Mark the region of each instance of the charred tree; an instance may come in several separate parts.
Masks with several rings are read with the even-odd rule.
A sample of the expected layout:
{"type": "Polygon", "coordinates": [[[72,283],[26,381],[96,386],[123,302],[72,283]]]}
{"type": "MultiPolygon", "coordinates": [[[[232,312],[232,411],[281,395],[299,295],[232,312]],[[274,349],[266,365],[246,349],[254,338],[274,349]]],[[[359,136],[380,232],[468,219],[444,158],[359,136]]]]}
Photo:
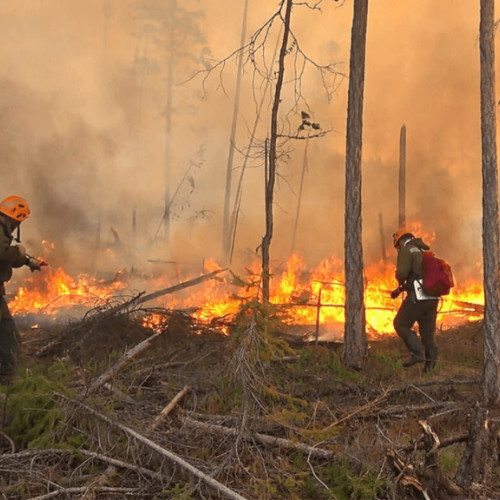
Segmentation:
{"type": "Polygon", "coordinates": [[[265,234],[262,240],[262,278],[263,298],[264,302],[269,302],[270,274],[270,246],[273,233],[273,210],[274,188],[276,176],[277,162],[278,115],[284,78],[285,66],[285,57],[287,53],[287,46],[290,29],[290,21],[292,5],[292,0],[284,0],[285,10],[283,18],[284,27],[281,46],[278,58],[278,69],[271,115],[270,132],[268,156],[268,171],[265,188],[265,225],[266,229],[265,234]]]}
{"type": "MultiPolygon", "coordinates": [[[[226,180],[223,215],[223,254],[225,263],[230,260],[231,240],[232,233],[231,229],[230,210],[231,190],[233,163],[235,147],[240,95],[243,63],[243,53],[241,50],[238,55],[237,75],[236,79],[235,96],[229,145],[229,150],[226,171],[226,180]]],[[[248,5],[248,0],[245,0],[243,13],[240,46],[244,46],[246,32],[248,5]]]]}
{"type": "Polygon", "coordinates": [[[398,215],[399,228],[404,228],[406,225],[406,128],[404,124],[400,131],[399,161],[399,186],[398,209],[398,215]]]}
{"type": "Polygon", "coordinates": [[[346,150],[345,219],[345,272],[346,290],[344,344],[342,356],[345,363],[349,368],[360,369],[367,354],[367,345],[365,331],[364,287],[363,272],[361,197],[362,174],[361,170],[362,144],[362,121],[364,86],[366,37],[367,23],[368,0],[354,0],[354,11],[351,38],[350,69],[349,82],[346,150]]]}
{"type": "Polygon", "coordinates": [[[484,400],[488,406],[498,405],[500,401],[500,349],[499,268],[498,174],[497,165],[496,122],[495,73],[495,33],[494,0],[480,0],[480,65],[481,121],[482,153],[483,217],[482,221],[484,284],[485,302],[484,327],[484,354],[482,392],[484,400]]]}

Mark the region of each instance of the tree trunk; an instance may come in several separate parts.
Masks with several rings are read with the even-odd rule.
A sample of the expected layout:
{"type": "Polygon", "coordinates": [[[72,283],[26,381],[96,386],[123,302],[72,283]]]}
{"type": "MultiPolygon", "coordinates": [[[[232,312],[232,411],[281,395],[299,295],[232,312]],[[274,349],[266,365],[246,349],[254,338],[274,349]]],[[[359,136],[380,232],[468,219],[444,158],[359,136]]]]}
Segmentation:
{"type": "Polygon", "coordinates": [[[381,257],[384,264],[387,263],[387,255],[385,241],[385,234],[383,222],[383,217],[382,213],[379,213],[379,232],[381,244],[381,257]]]}
{"type": "Polygon", "coordinates": [[[270,246],[273,233],[273,208],[274,188],[277,164],[277,128],[278,114],[284,77],[285,65],[285,59],[290,28],[290,21],[292,5],[292,0],[283,0],[282,5],[286,4],[283,20],[284,25],[283,36],[278,61],[278,70],[271,116],[271,131],[269,140],[268,163],[268,173],[266,178],[265,197],[266,227],[266,231],[262,241],[262,277],[263,299],[264,303],[269,302],[270,274],[270,246]]]}
{"type": "Polygon", "coordinates": [[[295,250],[296,237],[297,233],[299,219],[301,207],[303,188],[305,176],[308,166],[308,152],[309,138],[307,138],[305,142],[302,169],[299,189],[298,196],[297,206],[292,239],[291,252],[293,254],[295,250]]]}
{"type": "Polygon", "coordinates": [[[362,174],[361,169],[362,135],[362,121],[367,21],[368,0],[354,0],[354,11],[351,38],[351,45],[347,124],[345,204],[345,270],[346,290],[344,344],[342,356],[346,365],[351,368],[360,369],[367,354],[367,345],[365,331],[365,320],[363,270],[362,240],[361,197],[362,174]]]}
{"type": "Polygon", "coordinates": [[[172,157],[171,153],[172,145],[172,124],[173,102],[173,80],[175,61],[175,49],[174,45],[175,36],[174,32],[175,26],[175,22],[176,0],[170,0],[169,33],[169,45],[168,50],[166,91],[165,128],[165,190],[164,213],[163,219],[164,225],[164,237],[168,246],[170,242],[171,205],[170,188],[170,184],[172,157]]]}
{"type": "Polygon", "coordinates": [[[242,23],[242,27],[238,60],[236,84],[230,140],[226,174],[226,180],[224,206],[223,213],[223,254],[224,260],[227,264],[229,260],[231,245],[230,205],[233,163],[239,107],[243,56],[243,50],[241,50],[245,42],[248,5],[248,0],[245,0],[242,23]]]}
{"type": "Polygon", "coordinates": [[[406,129],[405,125],[402,125],[400,132],[399,164],[399,186],[398,209],[399,215],[398,220],[399,224],[399,228],[404,228],[406,225],[406,129]]]}
{"type": "Polygon", "coordinates": [[[469,432],[466,448],[462,457],[458,468],[455,475],[455,482],[465,488],[469,487],[474,484],[486,484],[491,477],[498,461],[498,440],[497,433],[498,429],[496,424],[487,420],[488,413],[486,409],[478,404],[472,409],[470,417],[469,432]]]}
{"type": "Polygon", "coordinates": [[[485,401],[488,406],[498,405],[500,401],[500,346],[499,271],[498,175],[497,168],[496,129],[495,68],[494,38],[495,38],[494,0],[480,0],[480,45],[481,109],[482,165],[483,200],[483,255],[485,306],[484,325],[484,355],[482,393],[485,401]]]}

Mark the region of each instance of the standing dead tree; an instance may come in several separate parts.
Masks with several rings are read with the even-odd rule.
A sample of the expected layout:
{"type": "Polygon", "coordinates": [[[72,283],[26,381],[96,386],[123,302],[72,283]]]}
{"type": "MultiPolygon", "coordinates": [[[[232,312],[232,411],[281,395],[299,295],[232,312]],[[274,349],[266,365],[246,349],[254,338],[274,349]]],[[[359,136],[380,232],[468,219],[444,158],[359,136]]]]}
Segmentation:
{"type": "MultiPolygon", "coordinates": [[[[299,134],[304,128],[293,128],[294,132],[288,133],[282,130],[282,108],[285,102],[292,102],[285,115],[296,114],[299,104],[310,109],[304,96],[301,82],[306,66],[311,65],[320,72],[326,94],[329,98],[340,74],[332,64],[322,66],[316,63],[303,52],[291,26],[292,11],[294,6],[301,5],[313,10],[319,10],[320,1],[312,6],[306,3],[294,4],[293,0],[281,0],[277,11],[250,38],[249,42],[206,71],[207,75],[202,82],[203,86],[209,74],[217,68],[222,72],[227,62],[232,58],[244,53],[243,66],[248,65],[252,67],[252,83],[254,92],[259,88],[270,88],[270,120],[265,140],[260,141],[263,145],[265,172],[265,232],[260,247],[262,255],[262,294],[264,303],[269,301],[270,278],[270,250],[274,229],[273,207],[276,181],[278,174],[279,160],[284,157],[283,148],[287,140],[296,139],[307,139],[299,134]],[[280,25],[277,61],[268,59],[266,48],[271,38],[271,32],[276,20],[280,25]],[[291,75],[285,78],[285,66],[290,66],[291,75]],[[291,95],[286,93],[285,87],[291,83],[292,88],[291,95]],[[259,77],[265,84],[259,87],[257,83],[259,77]],[[285,64],[287,56],[292,59],[291,64],[285,64]],[[333,76],[333,84],[328,80],[327,75],[333,76]],[[273,82],[268,87],[267,82],[273,82]]],[[[321,137],[328,132],[321,130],[318,123],[307,123],[316,131],[307,138],[321,137]]],[[[231,234],[234,234],[234,227],[231,227],[231,234]]],[[[288,122],[289,130],[293,126],[288,122]]],[[[240,188],[237,196],[241,196],[240,188]]]]}
{"type": "MultiPolygon", "coordinates": [[[[230,257],[231,237],[230,206],[233,163],[235,148],[236,134],[239,110],[243,60],[243,53],[238,54],[238,63],[236,80],[235,97],[233,112],[228,158],[226,172],[226,182],[224,202],[223,221],[223,251],[224,259],[227,263],[230,257]]],[[[247,20],[248,6],[249,1],[245,0],[243,12],[241,36],[240,45],[243,46],[245,41],[247,20]]]]}
{"type": "Polygon", "coordinates": [[[406,126],[402,125],[400,132],[399,159],[399,186],[398,209],[398,214],[399,228],[404,228],[406,225],[406,126]]]}
{"type": "Polygon", "coordinates": [[[273,210],[274,188],[276,178],[277,158],[277,138],[278,114],[281,98],[285,68],[285,59],[290,29],[290,19],[292,7],[292,0],[286,0],[285,12],[283,20],[284,24],[284,28],[281,47],[278,58],[278,71],[274,94],[274,99],[271,114],[271,127],[269,143],[268,162],[268,168],[266,174],[265,194],[266,228],[265,234],[262,240],[262,280],[263,298],[264,302],[269,302],[270,276],[270,246],[273,233],[273,210]]]}

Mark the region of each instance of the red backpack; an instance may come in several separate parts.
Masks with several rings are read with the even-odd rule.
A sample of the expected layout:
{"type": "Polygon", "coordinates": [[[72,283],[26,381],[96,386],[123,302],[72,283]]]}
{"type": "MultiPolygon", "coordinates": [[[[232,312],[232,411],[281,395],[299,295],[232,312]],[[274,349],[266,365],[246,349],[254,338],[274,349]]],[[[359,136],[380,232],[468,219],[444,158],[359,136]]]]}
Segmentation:
{"type": "Polygon", "coordinates": [[[436,257],[430,250],[428,250],[423,252],[423,268],[424,272],[423,287],[427,294],[435,296],[449,295],[451,289],[454,285],[454,281],[452,271],[450,265],[445,261],[436,257]]]}

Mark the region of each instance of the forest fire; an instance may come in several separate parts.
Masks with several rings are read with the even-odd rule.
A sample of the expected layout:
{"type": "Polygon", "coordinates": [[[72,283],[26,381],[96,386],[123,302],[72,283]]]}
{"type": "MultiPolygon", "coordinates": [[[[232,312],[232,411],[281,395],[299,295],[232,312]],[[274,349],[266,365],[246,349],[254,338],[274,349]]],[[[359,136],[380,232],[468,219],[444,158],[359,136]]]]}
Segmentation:
{"type": "MultiPolygon", "coordinates": [[[[317,328],[331,325],[340,332],[344,319],[344,299],[343,264],[340,259],[332,258],[323,260],[314,270],[307,270],[304,261],[299,255],[291,255],[282,271],[274,271],[272,282],[271,302],[287,312],[282,321],[290,325],[313,325],[317,328]]],[[[63,308],[82,306],[89,308],[109,301],[130,289],[131,285],[130,279],[123,275],[110,282],[103,282],[85,274],[72,279],[62,268],[34,274],[19,288],[15,297],[8,303],[13,314],[32,314],[55,315],[63,308]]],[[[155,305],[172,309],[189,309],[196,320],[207,324],[218,318],[233,319],[242,304],[258,296],[258,264],[254,264],[249,271],[252,277],[249,282],[245,277],[237,287],[237,278],[230,281],[226,273],[225,277],[210,280],[181,292],[156,299],[155,305]]],[[[365,299],[367,331],[371,337],[394,333],[392,322],[401,299],[395,300],[390,299],[390,291],[395,288],[394,265],[381,263],[367,266],[365,273],[365,299]]],[[[439,308],[439,323],[444,326],[482,318],[483,291],[480,282],[458,283],[449,296],[444,297],[439,308]]],[[[153,290],[159,289],[169,280],[163,276],[148,279],[147,286],[153,290]]],[[[159,320],[153,316],[146,320],[147,325],[154,329],[159,320]]],[[[220,267],[213,261],[205,265],[205,270],[211,271],[220,267]]],[[[222,326],[222,333],[228,333],[222,326]]]]}
{"type": "Polygon", "coordinates": [[[62,308],[80,305],[91,306],[100,300],[107,300],[119,291],[125,288],[127,284],[116,279],[111,283],[100,283],[96,279],[86,275],[80,275],[75,279],[68,275],[63,269],[53,270],[51,269],[32,275],[23,286],[19,287],[16,295],[9,303],[9,307],[13,315],[20,314],[35,313],[52,315],[62,308]]]}

